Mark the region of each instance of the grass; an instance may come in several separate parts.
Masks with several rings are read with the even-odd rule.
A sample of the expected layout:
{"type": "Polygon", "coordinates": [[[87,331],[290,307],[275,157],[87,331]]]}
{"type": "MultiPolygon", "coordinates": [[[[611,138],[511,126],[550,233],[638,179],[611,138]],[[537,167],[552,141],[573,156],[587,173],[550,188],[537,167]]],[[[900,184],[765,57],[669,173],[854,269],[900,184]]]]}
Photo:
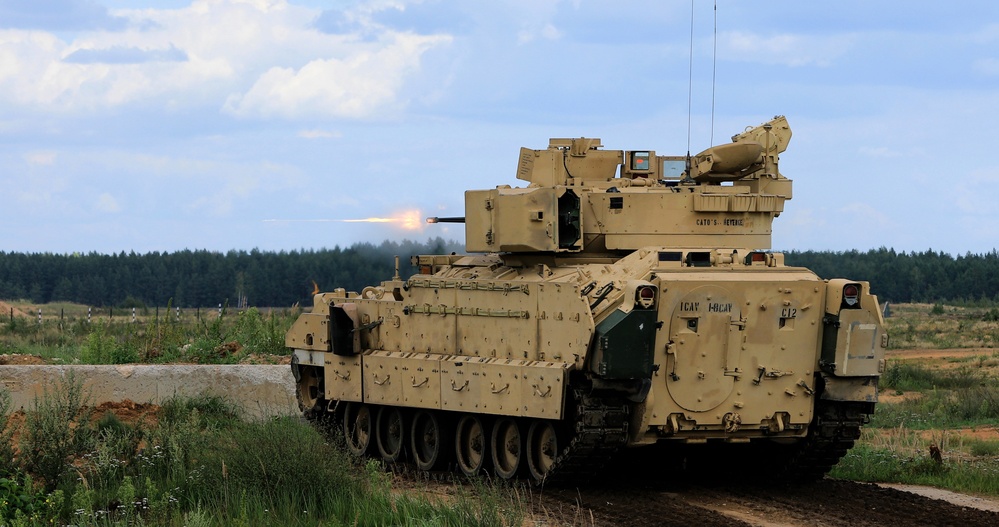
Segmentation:
{"type": "Polygon", "coordinates": [[[987,306],[958,306],[935,304],[891,304],[891,315],[885,321],[890,338],[891,349],[909,349],[993,348],[999,348],[999,308],[987,306]]]}
{"type": "MultiPolygon", "coordinates": [[[[279,357],[289,354],[284,345],[284,335],[301,311],[297,309],[269,310],[265,313],[253,307],[234,313],[223,307],[221,314],[215,309],[200,310],[152,309],[138,310],[134,322],[130,311],[92,314],[88,321],[86,306],[67,304],[44,305],[41,322],[34,316],[4,316],[0,325],[0,354],[20,354],[38,356],[50,364],[108,364],[189,362],[206,364],[237,363],[252,355],[267,357],[279,357]]],[[[22,312],[37,313],[37,306],[14,303],[22,312]]]]}
{"type": "Polygon", "coordinates": [[[50,389],[25,417],[14,465],[0,472],[0,525],[72,524],[80,526],[137,525],[189,526],[263,525],[358,526],[379,525],[506,526],[522,524],[524,507],[515,488],[476,483],[442,499],[398,492],[391,477],[376,460],[362,464],[326,435],[293,417],[248,422],[238,407],[219,397],[174,398],[164,403],[155,425],[123,422],[114,416],[89,417],[79,380],[68,377],[50,389]],[[60,461],[58,470],[31,454],[44,451],[60,461]],[[46,423],[44,436],[30,432],[35,423],[46,423]]]}
{"type": "Polygon", "coordinates": [[[831,476],[844,479],[872,482],[886,482],[933,486],[960,492],[994,496],[999,496],[999,461],[993,457],[979,457],[971,459],[955,459],[944,457],[940,463],[921,452],[898,451],[890,448],[880,448],[862,443],[851,450],[831,472],[831,476]]]}
{"type": "Polygon", "coordinates": [[[863,481],[928,485],[961,492],[999,496],[999,436],[994,431],[999,419],[999,380],[994,371],[995,354],[986,354],[955,361],[942,357],[933,361],[912,362],[898,359],[890,360],[885,373],[880,380],[880,391],[892,402],[880,401],[870,424],[865,428],[857,446],[848,453],[831,472],[833,477],[863,481]]]}

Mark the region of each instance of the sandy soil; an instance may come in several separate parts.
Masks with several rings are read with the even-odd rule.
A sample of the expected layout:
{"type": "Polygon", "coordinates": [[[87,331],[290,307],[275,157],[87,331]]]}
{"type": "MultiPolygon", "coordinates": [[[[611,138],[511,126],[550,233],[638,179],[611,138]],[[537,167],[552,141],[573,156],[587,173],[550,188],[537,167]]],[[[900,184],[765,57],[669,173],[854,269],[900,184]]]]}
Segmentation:
{"type": "Polygon", "coordinates": [[[39,356],[34,355],[12,354],[0,354],[0,365],[38,365],[45,364],[45,360],[39,356]]]}
{"type": "MultiPolygon", "coordinates": [[[[12,306],[6,302],[0,301],[0,317],[9,317],[11,312],[12,306]]],[[[27,317],[32,316],[18,308],[13,308],[13,315],[16,317],[27,317]]]]}

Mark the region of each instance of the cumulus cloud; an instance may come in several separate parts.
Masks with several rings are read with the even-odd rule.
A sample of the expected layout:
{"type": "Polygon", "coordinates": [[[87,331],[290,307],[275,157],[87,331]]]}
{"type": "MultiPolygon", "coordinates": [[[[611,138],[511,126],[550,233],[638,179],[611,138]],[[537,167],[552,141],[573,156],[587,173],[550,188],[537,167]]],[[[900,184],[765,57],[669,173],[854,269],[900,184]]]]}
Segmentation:
{"type": "Polygon", "coordinates": [[[362,52],[345,59],[330,58],[312,60],[300,68],[274,67],[262,74],[247,92],[230,96],[223,107],[226,112],[241,117],[272,117],[295,118],[320,116],[331,117],[364,117],[396,102],[399,90],[406,75],[418,69],[420,55],[434,45],[449,41],[448,37],[428,37],[409,34],[394,35],[391,44],[371,52],[362,52]]]}
{"type": "Polygon", "coordinates": [[[290,118],[328,116],[360,118],[399,104],[406,80],[419,71],[421,55],[433,47],[450,43],[448,35],[421,35],[369,26],[340,34],[322,33],[312,24],[321,11],[280,0],[195,0],[190,6],[178,9],[127,9],[110,11],[113,16],[129,22],[118,31],[81,30],[69,38],[44,30],[0,29],[0,109],[10,103],[49,113],[90,112],[130,104],[179,106],[190,108],[209,108],[242,117],[273,117],[290,118]]]}

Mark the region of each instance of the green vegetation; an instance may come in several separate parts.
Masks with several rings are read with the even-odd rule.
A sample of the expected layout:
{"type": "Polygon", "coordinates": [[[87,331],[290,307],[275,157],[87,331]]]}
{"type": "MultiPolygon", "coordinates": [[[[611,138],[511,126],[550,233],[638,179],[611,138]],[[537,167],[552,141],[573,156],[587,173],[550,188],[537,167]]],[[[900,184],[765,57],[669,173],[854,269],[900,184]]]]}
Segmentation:
{"type": "Polygon", "coordinates": [[[993,457],[986,459],[955,459],[945,458],[942,462],[938,462],[928,455],[925,450],[910,453],[902,452],[889,448],[880,448],[861,443],[850,451],[830,473],[834,477],[859,481],[900,483],[932,486],[956,491],[999,496],[999,461],[993,457]]]}
{"type": "Polygon", "coordinates": [[[13,465],[0,472],[0,525],[38,525],[42,524],[107,525],[332,525],[483,525],[496,526],[521,525],[523,506],[517,502],[516,489],[477,485],[459,489],[457,495],[438,500],[418,495],[396,493],[390,476],[376,460],[363,465],[319,431],[295,418],[282,418],[256,422],[243,420],[239,409],[221,398],[171,399],[164,404],[154,426],[141,421],[126,424],[109,413],[92,420],[85,407],[81,381],[67,376],[28,411],[13,465]]]}
{"type": "Polygon", "coordinates": [[[999,355],[972,357],[965,363],[944,363],[948,367],[936,368],[913,362],[891,361],[880,381],[880,390],[885,396],[878,406],[870,424],[865,428],[859,442],[831,472],[834,477],[864,481],[930,485],[957,491],[999,496],[999,440],[976,438],[974,432],[978,428],[992,429],[999,420],[999,379],[992,371],[992,361],[999,355]]]}
{"type": "Polygon", "coordinates": [[[894,304],[890,306],[891,316],[885,319],[892,349],[912,349],[916,348],[935,349],[967,348],[974,347],[999,348],[999,321],[993,318],[992,311],[999,313],[999,309],[968,305],[918,304],[894,304]]]}
{"type": "Polygon", "coordinates": [[[931,250],[907,253],[884,247],[864,252],[854,250],[845,252],[791,251],[784,253],[788,265],[807,267],[823,278],[847,277],[857,280],[869,281],[874,292],[882,302],[889,301],[893,303],[942,302],[981,307],[994,306],[999,300],[999,254],[996,250],[983,254],[969,254],[956,256],[931,250]]]}
{"type": "Polygon", "coordinates": [[[20,316],[0,326],[0,354],[17,354],[38,355],[49,362],[69,364],[107,364],[189,362],[206,364],[237,363],[253,355],[272,357],[287,355],[288,351],[284,346],[284,335],[302,310],[298,309],[270,310],[265,314],[253,307],[234,313],[223,307],[221,317],[217,310],[186,310],[166,309],[165,314],[139,317],[133,323],[130,315],[109,320],[105,317],[94,317],[88,324],[85,306],[64,305],[60,310],[64,317],[44,319],[41,323],[20,316]]]}
{"type": "MultiPolygon", "coordinates": [[[[464,251],[460,244],[438,238],[422,243],[408,241],[375,245],[365,243],[331,249],[271,252],[257,250],[220,252],[186,250],[173,253],[65,254],[42,254],[0,253],[0,297],[26,299],[37,304],[65,301],[94,306],[146,309],[150,306],[164,306],[171,298],[174,305],[185,307],[211,307],[230,299],[234,305],[242,298],[257,306],[288,306],[308,303],[315,281],[324,291],[339,287],[357,291],[391,277],[394,273],[393,256],[400,256],[402,276],[413,274],[408,257],[418,254],[445,254],[464,251]]],[[[845,277],[869,281],[882,302],[942,302],[981,307],[995,307],[999,299],[999,253],[969,254],[957,257],[931,250],[908,253],[882,248],[876,250],[839,252],[791,251],[784,253],[788,265],[808,267],[824,278],[845,277]]]]}
{"type": "Polygon", "coordinates": [[[64,301],[93,306],[113,306],[129,310],[134,307],[146,314],[147,306],[163,306],[172,300],[173,305],[184,307],[212,307],[231,299],[233,305],[288,306],[310,302],[314,284],[327,291],[339,287],[359,291],[365,286],[377,284],[394,276],[394,256],[400,256],[400,273],[408,276],[414,272],[409,257],[418,254],[445,254],[462,249],[459,245],[438,238],[422,243],[407,241],[400,243],[386,241],[377,246],[365,243],[331,249],[271,252],[257,250],[220,252],[186,250],[173,253],[65,254],[28,254],[0,252],[0,299],[28,299],[36,305],[64,301]]]}

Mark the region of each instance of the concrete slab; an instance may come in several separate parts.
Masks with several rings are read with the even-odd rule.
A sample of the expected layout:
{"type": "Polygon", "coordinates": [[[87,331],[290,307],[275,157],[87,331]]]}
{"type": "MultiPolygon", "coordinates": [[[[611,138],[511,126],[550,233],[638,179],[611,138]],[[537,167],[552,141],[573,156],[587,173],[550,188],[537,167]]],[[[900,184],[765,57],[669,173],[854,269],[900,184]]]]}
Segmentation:
{"type": "Polygon", "coordinates": [[[12,410],[30,409],[35,398],[41,395],[45,389],[72,371],[84,381],[84,387],[89,393],[89,401],[95,405],[104,402],[119,402],[127,399],[137,403],[160,403],[173,395],[190,396],[205,394],[222,396],[241,404],[250,417],[268,417],[282,415],[295,415],[299,413],[294,391],[294,380],[288,365],[119,365],[115,366],[85,365],[13,365],[0,366],[0,382],[12,395],[12,410]]]}

